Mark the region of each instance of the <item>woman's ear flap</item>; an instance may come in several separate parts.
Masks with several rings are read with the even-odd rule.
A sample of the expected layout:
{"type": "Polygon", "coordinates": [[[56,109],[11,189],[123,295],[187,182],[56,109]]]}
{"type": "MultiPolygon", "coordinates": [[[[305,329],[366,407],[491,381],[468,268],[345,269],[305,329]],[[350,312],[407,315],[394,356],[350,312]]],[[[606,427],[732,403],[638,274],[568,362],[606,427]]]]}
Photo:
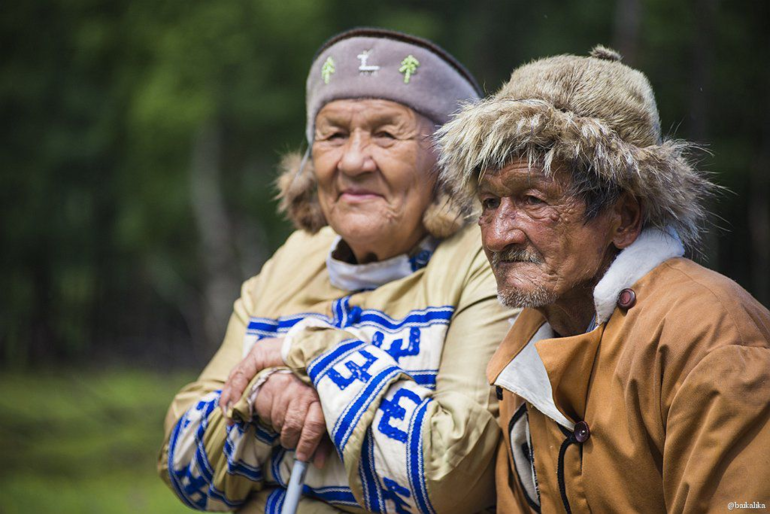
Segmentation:
{"type": "Polygon", "coordinates": [[[457,232],[469,222],[471,209],[469,205],[463,205],[457,201],[442,186],[437,186],[437,190],[433,201],[426,210],[423,215],[423,224],[428,233],[434,237],[440,239],[448,238],[457,232]]]}
{"type": "Polygon", "coordinates": [[[283,157],[279,166],[280,173],[276,183],[278,193],[276,197],[279,201],[278,210],[290,220],[297,229],[303,230],[312,234],[317,232],[327,224],[318,199],[317,182],[311,158],[304,157],[298,152],[291,152],[283,157]]]}

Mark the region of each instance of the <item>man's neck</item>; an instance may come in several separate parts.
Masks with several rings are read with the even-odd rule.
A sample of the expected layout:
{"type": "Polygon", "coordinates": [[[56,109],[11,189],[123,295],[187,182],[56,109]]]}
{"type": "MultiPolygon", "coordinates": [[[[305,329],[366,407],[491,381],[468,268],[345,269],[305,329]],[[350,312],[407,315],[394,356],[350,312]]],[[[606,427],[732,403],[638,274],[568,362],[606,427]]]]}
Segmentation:
{"type": "Polygon", "coordinates": [[[596,314],[594,299],[594,290],[597,284],[606,273],[619,252],[610,247],[598,272],[593,278],[575,287],[552,304],[541,307],[536,309],[544,316],[556,334],[560,336],[571,336],[583,333],[587,331],[596,314]]]}
{"type": "Polygon", "coordinates": [[[570,336],[585,333],[595,315],[595,311],[593,299],[593,287],[587,287],[568,298],[563,298],[553,304],[538,308],[537,309],[546,319],[556,334],[560,336],[570,336]]]}

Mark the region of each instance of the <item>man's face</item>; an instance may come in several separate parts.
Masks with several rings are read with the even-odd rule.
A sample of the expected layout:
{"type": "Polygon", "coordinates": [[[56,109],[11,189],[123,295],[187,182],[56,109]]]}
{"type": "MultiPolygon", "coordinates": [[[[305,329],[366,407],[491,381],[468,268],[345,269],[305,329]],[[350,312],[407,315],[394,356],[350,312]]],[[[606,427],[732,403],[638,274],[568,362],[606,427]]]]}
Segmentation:
{"type": "Polygon", "coordinates": [[[606,212],[586,222],[584,218],[585,205],[582,200],[565,194],[567,184],[564,175],[557,173],[547,178],[539,167],[528,167],[526,160],[517,160],[497,171],[487,170],[480,179],[478,193],[483,208],[479,221],[484,249],[491,264],[498,284],[498,296],[503,304],[513,307],[541,307],[585,296],[586,291],[590,292],[607,262],[612,242],[610,217],[606,212]]]}

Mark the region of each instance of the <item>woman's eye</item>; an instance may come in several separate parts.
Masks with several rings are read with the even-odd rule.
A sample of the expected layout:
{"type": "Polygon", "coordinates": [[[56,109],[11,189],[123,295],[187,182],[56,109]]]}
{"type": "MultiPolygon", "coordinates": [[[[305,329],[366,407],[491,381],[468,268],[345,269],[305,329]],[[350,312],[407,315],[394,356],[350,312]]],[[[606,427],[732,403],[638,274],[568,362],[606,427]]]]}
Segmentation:
{"type": "Polygon", "coordinates": [[[345,138],[346,134],[342,132],[335,132],[330,134],[324,139],[329,140],[340,140],[345,138]]]}

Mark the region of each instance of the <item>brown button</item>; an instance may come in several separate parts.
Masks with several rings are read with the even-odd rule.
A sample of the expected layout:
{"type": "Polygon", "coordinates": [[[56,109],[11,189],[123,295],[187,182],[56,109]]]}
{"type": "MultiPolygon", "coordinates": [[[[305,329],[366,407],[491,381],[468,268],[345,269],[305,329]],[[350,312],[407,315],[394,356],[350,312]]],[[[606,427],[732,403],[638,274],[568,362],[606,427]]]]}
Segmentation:
{"type": "Polygon", "coordinates": [[[636,300],[636,296],[634,291],[630,288],[626,288],[621,291],[617,301],[618,306],[624,309],[629,309],[635,305],[636,300]]]}
{"type": "Polygon", "coordinates": [[[497,399],[501,401],[503,398],[503,391],[501,387],[500,386],[496,386],[496,393],[497,399]]]}
{"type": "Polygon", "coordinates": [[[574,434],[575,438],[578,443],[583,443],[590,438],[590,432],[589,425],[584,421],[580,421],[575,425],[574,434]]]}

